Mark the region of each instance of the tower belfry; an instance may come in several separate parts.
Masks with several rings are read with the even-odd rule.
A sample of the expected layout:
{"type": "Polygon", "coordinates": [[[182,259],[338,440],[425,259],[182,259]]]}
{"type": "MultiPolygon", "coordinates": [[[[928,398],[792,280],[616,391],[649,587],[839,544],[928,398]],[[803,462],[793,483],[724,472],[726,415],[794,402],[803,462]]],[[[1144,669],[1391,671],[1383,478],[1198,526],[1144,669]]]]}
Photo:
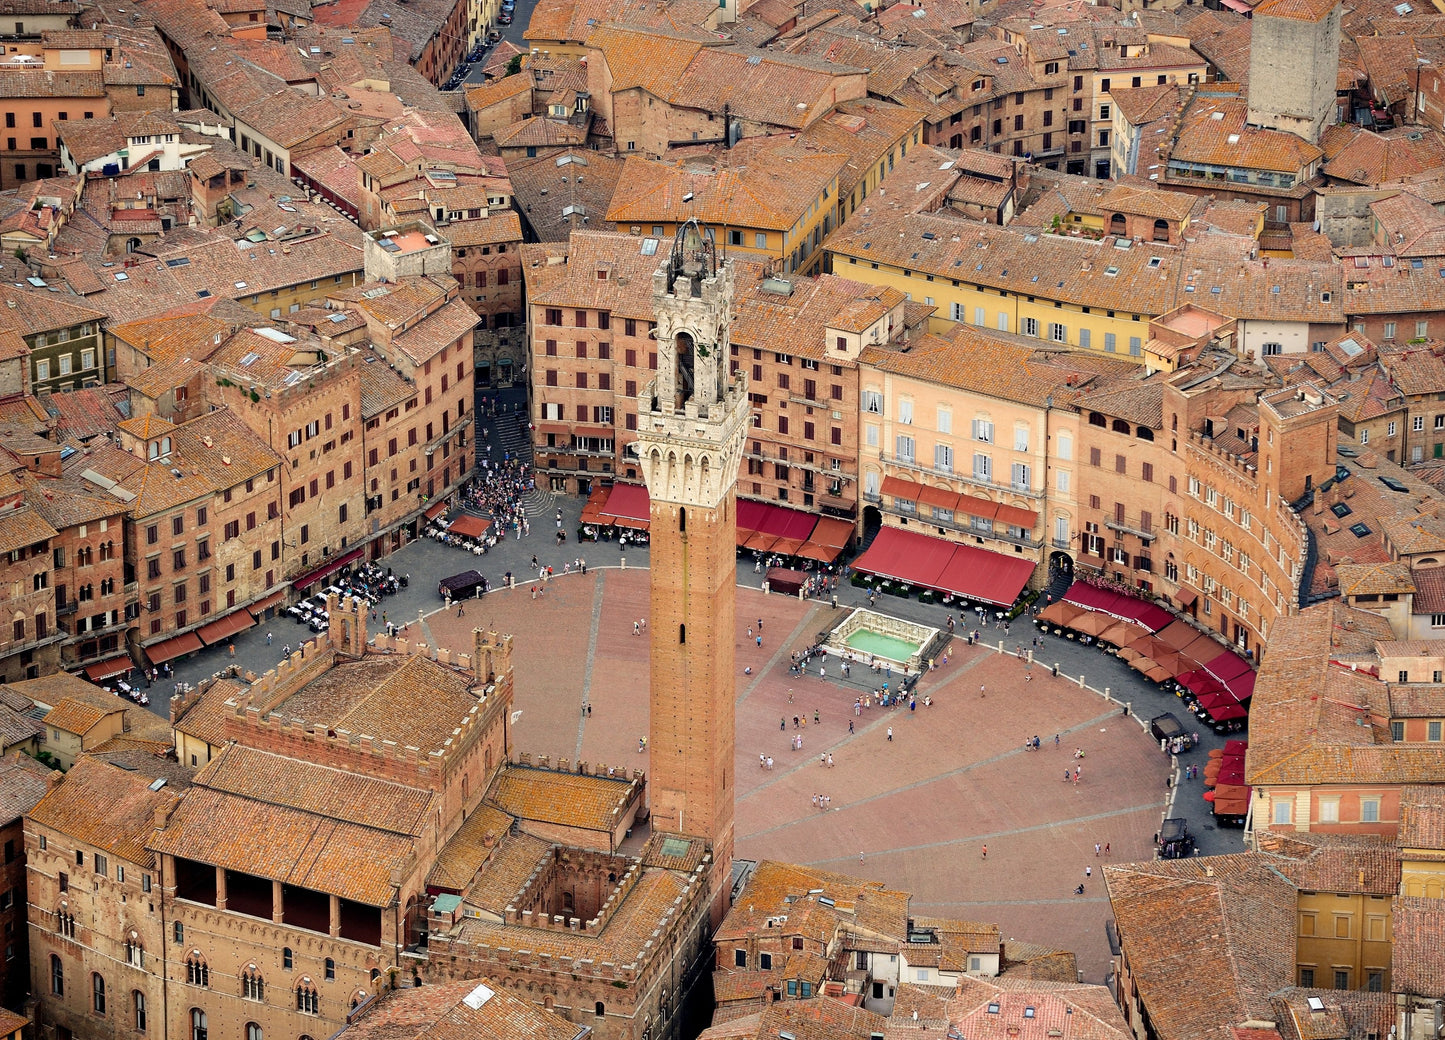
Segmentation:
{"type": "Polygon", "coordinates": [[[729,262],[719,256],[711,229],[691,220],[678,229],[670,253],[652,277],[659,375],[639,395],[637,456],[651,498],[650,697],[650,804],[654,829],[705,837],[712,844],[718,877],[727,884],[733,847],[735,786],[734,763],[736,516],[735,486],[748,420],[745,376],[728,374],[733,271],[729,262]]]}

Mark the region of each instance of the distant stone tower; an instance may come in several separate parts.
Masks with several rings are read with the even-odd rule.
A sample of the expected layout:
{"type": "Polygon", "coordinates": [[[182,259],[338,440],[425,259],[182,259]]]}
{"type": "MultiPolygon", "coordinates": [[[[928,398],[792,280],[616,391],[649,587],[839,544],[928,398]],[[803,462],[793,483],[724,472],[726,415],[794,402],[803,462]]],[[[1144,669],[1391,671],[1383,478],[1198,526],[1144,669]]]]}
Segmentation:
{"type": "Polygon", "coordinates": [[[1252,125],[1290,132],[1315,145],[1326,126],[1335,120],[1342,8],[1341,0],[1265,0],[1254,8],[1252,19],[1247,121],[1252,125]]]}
{"type": "Polygon", "coordinates": [[[720,885],[727,885],[734,842],[736,482],[748,421],[745,378],[729,376],[729,326],[734,274],[728,261],[719,258],[712,232],[693,220],[679,228],[669,255],[654,275],[653,292],[659,375],[640,394],[637,452],[651,499],[650,729],[649,799],[654,829],[705,837],[712,845],[720,885]]]}

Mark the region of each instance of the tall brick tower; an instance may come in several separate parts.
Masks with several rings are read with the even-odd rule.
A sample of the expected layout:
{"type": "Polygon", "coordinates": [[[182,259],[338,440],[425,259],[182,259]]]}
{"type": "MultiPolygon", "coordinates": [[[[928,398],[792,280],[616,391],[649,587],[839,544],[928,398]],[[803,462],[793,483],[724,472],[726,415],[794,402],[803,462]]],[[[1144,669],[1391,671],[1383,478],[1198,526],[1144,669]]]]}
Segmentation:
{"type": "Polygon", "coordinates": [[[748,412],[745,377],[729,378],[729,328],[734,275],[729,261],[719,258],[712,231],[693,220],[679,229],[669,254],[652,278],[659,374],[640,394],[637,453],[651,498],[650,803],[654,829],[704,837],[712,844],[717,881],[726,891],[734,839],[736,498],[735,485],[745,437],[748,412]]]}

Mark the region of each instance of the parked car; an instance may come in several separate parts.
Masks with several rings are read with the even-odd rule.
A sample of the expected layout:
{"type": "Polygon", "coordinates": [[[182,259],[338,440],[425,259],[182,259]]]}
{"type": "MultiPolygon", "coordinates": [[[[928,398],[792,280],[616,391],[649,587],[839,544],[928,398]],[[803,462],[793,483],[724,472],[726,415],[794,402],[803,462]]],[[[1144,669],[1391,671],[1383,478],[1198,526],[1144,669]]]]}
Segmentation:
{"type": "Polygon", "coordinates": [[[498,20],[502,25],[510,25],[513,20],[513,16],[511,12],[505,10],[500,13],[498,20]]]}

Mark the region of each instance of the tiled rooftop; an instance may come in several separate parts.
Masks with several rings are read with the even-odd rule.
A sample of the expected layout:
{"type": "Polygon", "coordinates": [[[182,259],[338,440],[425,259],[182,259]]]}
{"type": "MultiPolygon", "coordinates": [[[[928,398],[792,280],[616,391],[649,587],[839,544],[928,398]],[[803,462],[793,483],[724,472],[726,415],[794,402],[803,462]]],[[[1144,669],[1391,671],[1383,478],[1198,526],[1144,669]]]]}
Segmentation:
{"type": "Polygon", "coordinates": [[[471,692],[471,678],[420,656],[377,656],[340,663],[268,711],[271,716],[324,725],[331,730],[342,730],[417,748],[423,755],[442,750],[472,708],[478,703],[478,696],[471,692]]]}
{"type": "Polygon", "coordinates": [[[156,811],[176,805],[177,795],[166,788],[150,790],[150,778],[83,755],[66,774],[63,782],[44,796],[31,812],[30,818],[38,826],[52,829],[77,841],[100,849],[126,862],[145,867],[153,866],[154,858],[147,849],[147,842],[153,832],[156,811]]]}
{"type": "Polygon", "coordinates": [[[502,811],[521,820],[606,832],[616,830],[626,804],[639,793],[630,780],[509,765],[497,774],[486,800],[502,811]]]}

